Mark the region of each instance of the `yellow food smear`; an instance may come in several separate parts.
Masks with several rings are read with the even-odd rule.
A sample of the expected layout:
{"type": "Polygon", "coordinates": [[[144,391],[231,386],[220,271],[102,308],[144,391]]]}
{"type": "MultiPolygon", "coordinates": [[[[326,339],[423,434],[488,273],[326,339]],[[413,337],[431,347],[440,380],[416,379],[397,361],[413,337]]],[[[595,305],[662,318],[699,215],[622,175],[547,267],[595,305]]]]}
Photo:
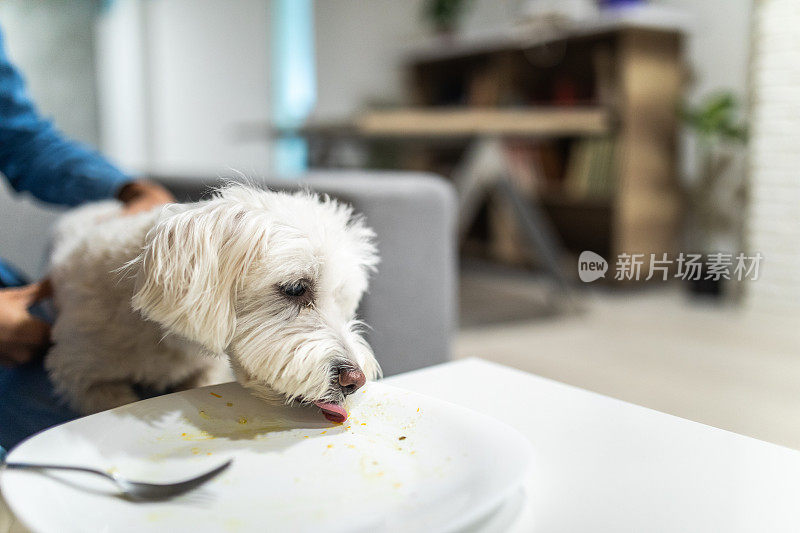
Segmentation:
{"type": "Polygon", "coordinates": [[[227,401],[226,406],[231,407],[233,406],[233,403],[229,402],[228,403],[227,401]]]}
{"type": "Polygon", "coordinates": [[[194,454],[198,454],[200,453],[200,449],[195,447],[196,448],[192,448],[191,451],[194,454]]]}
{"type": "Polygon", "coordinates": [[[164,512],[153,512],[146,515],[146,518],[148,522],[155,522],[159,521],[168,516],[168,513],[164,512]]]}
{"type": "Polygon", "coordinates": [[[322,435],[327,433],[327,431],[323,431],[319,434],[322,435]]]}
{"type": "Polygon", "coordinates": [[[212,440],[216,438],[215,436],[211,434],[204,430],[201,430],[199,433],[195,434],[182,433],[181,436],[183,440],[189,441],[208,440],[212,440]]]}
{"type": "Polygon", "coordinates": [[[238,421],[239,424],[247,424],[247,420],[246,417],[243,416],[239,418],[238,421]]]}
{"type": "Polygon", "coordinates": [[[218,398],[222,398],[223,397],[213,392],[208,393],[213,396],[218,398]]]}
{"type": "Polygon", "coordinates": [[[328,443],[327,448],[331,449],[329,448],[333,448],[333,444],[329,444],[328,443]]]}

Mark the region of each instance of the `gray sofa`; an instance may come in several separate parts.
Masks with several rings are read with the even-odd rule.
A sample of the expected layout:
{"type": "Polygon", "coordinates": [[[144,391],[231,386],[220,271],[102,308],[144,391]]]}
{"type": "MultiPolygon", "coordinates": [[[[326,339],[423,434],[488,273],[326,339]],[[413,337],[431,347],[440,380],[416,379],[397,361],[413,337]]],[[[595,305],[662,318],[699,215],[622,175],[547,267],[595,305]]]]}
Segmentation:
{"type": "MultiPolygon", "coordinates": [[[[330,195],[353,205],[356,210],[364,214],[368,223],[377,233],[381,262],[358,312],[370,327],[367,335],[386,376],[446,361],[449,357],[451,335],[455,325],[456,305],[455,195],[452,186],[441,178],[428,174],[351,171],[312,172],[298,181],[278,180],[257,181],[257,185],[279,190],[293,190],[305,188],[330,195]]],[[[165,176],[153,176],[155,180],[170,188],[181,202],[201,199],[221,180],[165,176]]]]}

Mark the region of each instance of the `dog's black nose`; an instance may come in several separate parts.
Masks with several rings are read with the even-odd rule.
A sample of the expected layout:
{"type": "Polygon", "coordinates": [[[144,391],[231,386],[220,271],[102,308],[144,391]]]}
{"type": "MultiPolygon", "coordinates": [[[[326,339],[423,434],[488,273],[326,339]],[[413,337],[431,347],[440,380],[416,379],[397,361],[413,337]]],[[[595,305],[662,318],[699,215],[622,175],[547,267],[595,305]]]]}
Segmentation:
{"type": "Polygon", "coordinates": [[[366,381],[366,378],[364,374],[361,370],[349,368],[346,368],[339,371],[339,381],[342,391],[345,396],[352,394],[358,389],[364,385],[366,381]]]}

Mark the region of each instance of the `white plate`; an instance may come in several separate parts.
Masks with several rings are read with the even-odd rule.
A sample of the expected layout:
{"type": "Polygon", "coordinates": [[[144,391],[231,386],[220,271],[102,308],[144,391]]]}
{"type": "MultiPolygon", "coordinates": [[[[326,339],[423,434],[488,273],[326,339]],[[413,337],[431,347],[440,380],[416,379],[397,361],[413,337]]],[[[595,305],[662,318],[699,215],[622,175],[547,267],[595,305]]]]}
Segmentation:
{"type": "Polygon", "coordinates": [[[342,426],[328,423],[317,409],[266,405],[237,384],[230,383],[158,397],[80,419],[48,430],[26,441],[9,453],[8,460],[83,465],[116,471],[133,479],[158,482],[184,479],[233,458],[233,467],[201,488],[170,502],[134,503],[114,496],[106,481],[82,474],[5,471],[0,479],[3,494],[20,520],[36,532],[133,531],[454,531],[465,527],[496,509],[520,486],[530,461],[529,442],[514,429],[484,415],[444,402],[379,383],[371,383],[349,399],[350,418],[342,426]]]}

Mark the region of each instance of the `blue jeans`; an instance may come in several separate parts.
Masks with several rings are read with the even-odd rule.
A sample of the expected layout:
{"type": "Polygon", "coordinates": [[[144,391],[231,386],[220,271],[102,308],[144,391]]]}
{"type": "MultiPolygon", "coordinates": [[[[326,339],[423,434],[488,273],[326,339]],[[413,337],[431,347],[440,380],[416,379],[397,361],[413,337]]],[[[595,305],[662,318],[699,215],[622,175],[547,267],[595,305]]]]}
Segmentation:
{"type": "MultiPolygon", "coordinates": [[[[55,396],[52,385],[43,366],[42,357],[36,360],[13,368],[0,368],[0,461],[5,454],[4,448],[8,450],[27,437],[42,430],[78,417],[79,416],[68,408],[55,396]]],[[[0,288],[24,284],[25,280],[7,265],[2,265],[5,276],[0,276],[0,288]]],[[[52,320],[44,306],[38,305],[31,309],[32,313],[51,322],[52,320]]]]}
{"type": "Polygon", "coordinates": [[[27,437],[42,430],[78,417],[78,415],[62,404],[53,392],[53,388],[43,367],[42,359],[16,367],[0,369],[0,442],[0,446],[8,450],[27,437]]]}

